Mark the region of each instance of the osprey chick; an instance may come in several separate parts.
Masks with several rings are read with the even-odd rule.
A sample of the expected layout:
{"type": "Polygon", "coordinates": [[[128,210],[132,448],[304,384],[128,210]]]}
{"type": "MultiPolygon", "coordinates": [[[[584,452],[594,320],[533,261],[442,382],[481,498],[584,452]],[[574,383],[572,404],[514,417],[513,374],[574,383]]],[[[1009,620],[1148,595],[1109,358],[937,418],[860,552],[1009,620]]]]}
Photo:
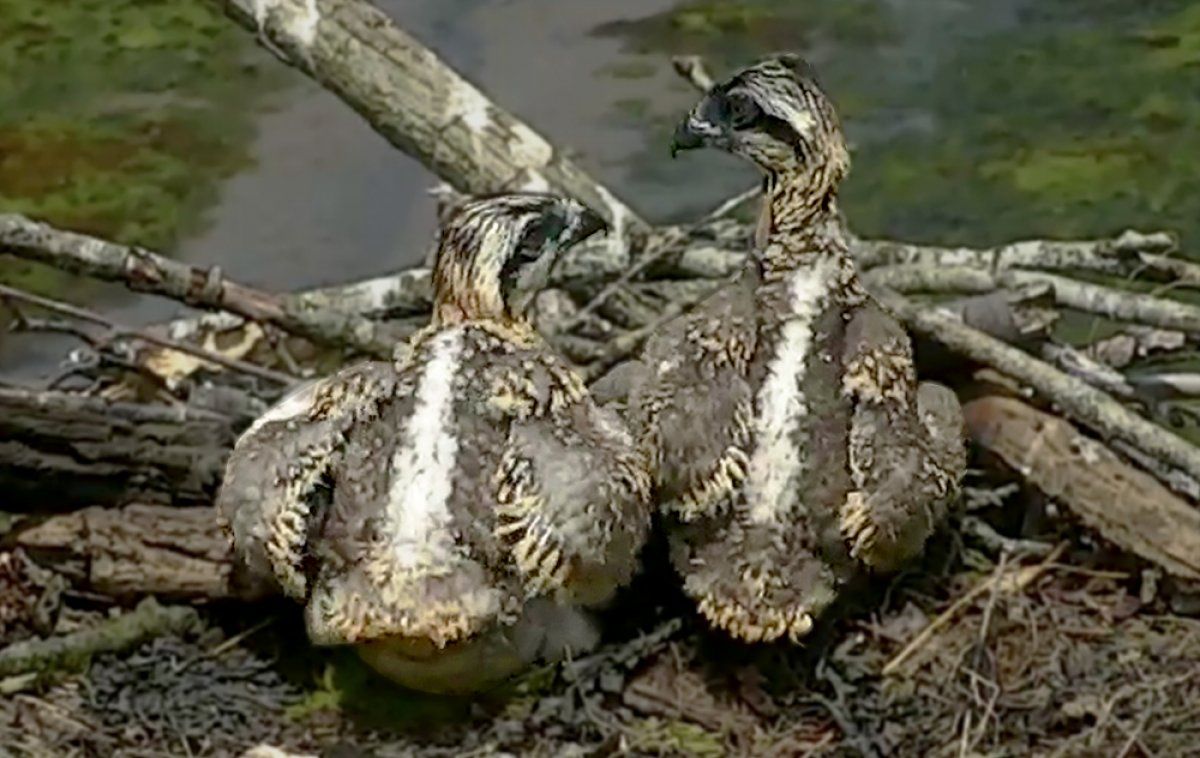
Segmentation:
{"type": "Polygon", "coordinates": [[[684,580],[684,589],[711,624],[746,642],[803,638],[849,576],[861,569],[889,571],[919,550],[955,495],[965,462],[961,412],[954,394],[942,386],[916,382],[908,334],[862,287],[835,209],[838,188],[849,167],[849,155],[836,113],[802,59],[787,54],[760,61],[712,87],[677,128],[671,151],[713,146],[753,162],[764,172],[765,199],[754,251],[738,279],[649,341],[643,354],[646,376],[631,397],[634,425],[652,461],[657,492],[670,532],[673,562],[684,580]]]}
{"type": "Polygon", "coordinates": [[[237,553],[253,571],[274,577],[285,593],[305,603],[308,633],[316,644],[353,644],[370,666],[408,687],[437,692],[465,692],[493,685],[538,658],[553,660],[595,644],[596,634],[582,608],[604,604],[632,575],[649,526],[649,475],[623,422],[593,402],[579,376],[548,348],[524,317],[525,305],[547,281],[559,254],[603,227],[599,218],[575,201],[528,193],[467,201],[443,225],[433,279],[435,300],[431,325],[413,337],[398,364],[364,363],[302,389],[261,417],[237,443],[217,505],[232,529],[237,553]]]}

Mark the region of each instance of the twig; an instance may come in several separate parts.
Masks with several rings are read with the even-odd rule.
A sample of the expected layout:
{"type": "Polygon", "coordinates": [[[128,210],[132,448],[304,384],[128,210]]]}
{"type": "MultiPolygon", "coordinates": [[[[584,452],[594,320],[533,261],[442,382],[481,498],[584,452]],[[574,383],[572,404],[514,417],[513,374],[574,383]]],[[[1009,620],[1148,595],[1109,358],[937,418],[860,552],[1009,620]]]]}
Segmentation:
{"type": "Polygon", "coordinates": [[[1200,479],[1200,449],[1122,406],[1105,393],[1092,387],[1082,380],[1070,376],[1008,344],[970,328],[954,317],[934,308],[922,307],[897,294],[882,289],[877,296],[913,330],[961,354],[1010,376],[1058,404],[1067,416],[1080,422],[1106,438],[1121,440],[1180,469],[1193,478],[1200,479]]]}
{"type": "Polygon", "coordinates": [[[324,302],[321,308],[313,307],[314,298],[296,300],[251,288],[225,279],[217,268],[203,269],[170,259],[138,247],[131,247],[60,229],[17,215],[0,215],[0,252],[43,263],[67,271],[103,280],[121,283],[133,290],[152,293],[192,305],[228,311],[252,320],[267,322],[287,331],[327,345],[351,348],[375,357],[390,358],[396,339],[390,335],[386,326],[337,308],[335,303],[324,302]]]}
{"type": "Polygon", "coordinates": [[[694,55],[672,57],[672,64],[677,74],[678,74],[700,91],[707,92],[712,86],[714,82],[702,57],[694,55]]]}
{"type": "MultiPolygon", "coordinates": [[[[1002,582],[1009,574],[994,573],[985,580],[979,582],[966,593],[958,598],[936,618],[927,625],[896,655],[883,667],[882,674],[886,677],[896,673],[906,662],[932,639],[935,633],[952,621],[959,612],[970,605],[980,596],[991,589],[994,584],[1002,582]]],[[[1015,580],[1012,585],[1002,588],[1009,591],[1022,590],[1034,581],[1058,559],[1067,547],[1067,543],[1063,542],[1056,546],[1038,565],[1017,569],[1015,580]]]]}
{"type": "Polygon", "coordinates": [[[1123,400],[1133,400],[1137,394],[1124,375],[1071,346],[1052,343],[1045,343],[1041,349],[1043,358],[1063,371],[1123,400]]]}
{"type": "Polygon", "coordinates": [[[559,332],[569,332],[580,324],[611,296],[624,288],[638,275],[652,264],[660,260],[672,251],[667,246],[663,246],[658,249],[651,251],[645,250],[639,260],[618,278],[604,287],[577,312],[567,319],[565,323],[559,326],[559,332]]]}
{"type": "Polygon", "coordinates": [[[35,295],[4,285],[0,285],[0,297],[27,303],[69,317],[106,327],[120,337],[130,337],[165,348],[178,351],[236,371],[286,385],[294,383],[295,379],[285,374],[247,362],[230,358],[197,346],[158,336],[146,331],[121,326],[93,311],[35,295]]]}
{"type": "Polygon", "coordinates": [[[203,659],[210,658],[216,658],[235,647],[246,639],[265,628],[275,621],[275,617],[270,617],[230,637],[206,651],[200,652],[183,663],[175,672],[177,675],[203,659]]]}
{"type": "Polygon", "coordinates": [[[602,354],[583,368],[581,372],[585,381],[589,383],[601,376],[610,368],[629,356],[636,350],[656,331],[664,325],[682,314],[698,302],[713,294],[727,284],[728,280],[713,287],[700,296],[690,300],[682,298],[670,302],[655,320],[644,326],[620,335],[609,341],[602,354]]]}
{"type": "Polygon", "coordinates": [[[962,524],[963,529],[981,541],[990,549],[1001,554],[1010,553],[1014,555],[1027,555],[1035,557],[1040,557],[1048,554],[1055,548],[1051,544],[1031,540],[1012,538],[999,534],[994,528],[983,519],[972,516],[968,516],[963,519],[962,524]]]}
{"type": "Polygon", "coordinates": [[[89,657],[96,654],[126,650],[158,636],[183,633],[194,628],[201,622],[195,609],[179,606],[161,606],[152,598],[145,598],[132,612],[107,620],[92,628],[43,640],[28,640],[12,644],[0,651],[0,677],[34,671],[42,671],[74,666],[86,662],[89,657]]]}
{"type": "Polygon", "coordinates": [[[724,218],[733,214],[762,195],[762,185],[756,185],[744,191],[727,199],[705,215],[701,223],[709,223],[724,218]]]}
{"type": "Polygon", "coordinates": [[[1157,400],[1178,399],[1191,399],[1200,397],[1200,374],[1193,372],[1158,372],[1146,374],[1137,374],[1126,377],[1129,384],[1157,400]]]}

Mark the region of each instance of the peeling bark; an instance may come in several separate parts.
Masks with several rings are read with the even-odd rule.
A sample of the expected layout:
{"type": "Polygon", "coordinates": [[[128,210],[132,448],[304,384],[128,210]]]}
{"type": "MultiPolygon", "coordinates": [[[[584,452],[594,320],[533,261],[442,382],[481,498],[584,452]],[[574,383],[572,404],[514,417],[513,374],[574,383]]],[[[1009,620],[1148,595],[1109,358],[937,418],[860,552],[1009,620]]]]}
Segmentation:
{"type": "Polygon", "coordinates": [[[266,594],[267,589],[238,571],[229,538],[219,527],[214,507],[184,508],[136,504],[121,508],[93,507],[53,517],[19,530],[10,539],[38,563],[70,578],[74,586],[122,600],[149,594],[181,600],[250,599],[266,594]]]}
{"type": "Polygon", "coordinates": [[[1200,512],[1165,488],[1154,477],[1129,464],[1099,442],[1078,432],[1070,423],[1011,398],[984,397],[965,404],[964,413],[973,441],[1001,458],[1025,480],[1070,509],[1083,523],[1120,547],[1158,565],[1173,576],[1200,581],[1200,512]]]}
{"type": "Polygon", "coordinates": [[[211,502],[223,471],[224,461],[235,440],[235,431],[227,417],[192,409],[105,401],[98,398],[54,392],[37,392],[0,387],[0,488],[5,510],[35,509],[43,512],[96,504],[116,505],[135,500],[146,502],[188,504],[211,502]]]}

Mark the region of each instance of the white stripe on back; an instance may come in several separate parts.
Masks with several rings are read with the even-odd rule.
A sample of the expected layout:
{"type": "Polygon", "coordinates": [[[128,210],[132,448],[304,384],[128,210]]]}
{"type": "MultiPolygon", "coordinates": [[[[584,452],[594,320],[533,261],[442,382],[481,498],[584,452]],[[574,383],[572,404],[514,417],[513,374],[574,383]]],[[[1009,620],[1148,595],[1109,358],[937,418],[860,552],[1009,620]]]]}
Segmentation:
{"type": "Polygon", "coordinates": [[[458,445],[453,426],[454,379],[460,364],[459,359],[463,346],[462,329],[449,329],[433,337],[429,359],[416,386],[414,411],[407,424],[401,445],[393,454],[387,506],[392,556],[397,567],[409,569],[443,562],[453,548],[452,517],[448,504],[452,489],[458,445]]]}
{"type": "Polygon", "coordinates": [[[765,523],[776,521],[791,507],[798,493],[787,490],[802,468],[802,451],[797,449],[793,437],[797,424],[809,413],[803,390],[805,368],[813,337],[814,322],[827,304],[830,284],[838,268],[835,260],[821,258],[811,265],[793,272],[789,278],[789,314],[784,322],[774,355],[769,363],[767,375],[758,393],[755,422],[755,447],[750,462],[745,486],[750,522],[765,523]]]}

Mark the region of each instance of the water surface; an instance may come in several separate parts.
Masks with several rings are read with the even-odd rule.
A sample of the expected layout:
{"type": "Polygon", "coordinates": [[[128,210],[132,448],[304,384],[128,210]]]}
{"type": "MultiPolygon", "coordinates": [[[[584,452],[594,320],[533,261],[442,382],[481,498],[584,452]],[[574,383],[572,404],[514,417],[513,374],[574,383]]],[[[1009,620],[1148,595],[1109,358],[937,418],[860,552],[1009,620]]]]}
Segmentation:
{"type": "MultiPolygon", "coordinates": [[[[697,96],[669,70],[671,53],[704,53],[718,72],[774,49],[798,50],[811,59],[838,105],[854,147],[854,168],[844,194],[847,213],[859,232],[930,241],[992,243],[1015,237],[1108,234],[1128,226],[1178,228],[1190,242],[1200,225],[1200,193],[1193,158],[1200,150],[1200,4],[1171,0],[1134,4],[1103,0],[845,0],[841,2],[618,0],[383,0],[382,8],[510,110],[527,120],[653,221],[686,219],[753,183],[754,173],[729,157],[704,152],[671,162],[665,149],[672,124],[697,96]]],[[[382,140],[338,100],[253,45],[252,37],[210,11],[203,0],[0,0],[0,158],[0,206],[126,241],[147,244],[199,265],[219,265],[230,277],[271,289],[297,289],[374,275],[419,262],[433,228],[432,175],[382,140]],[[37,183],[50,167],[55,181],[37,183]],[[85,37],[98,24],[106,33],[85,37]]],[[[126,323],[147,323],[180,314],[180,306],[113,288],[63,286],[61,278],[0,261],[0,275],[89,302],[126,323]]],[[[4,369],[47,371],[66,343],[41,337],[2,342],[4,369]]]]}

